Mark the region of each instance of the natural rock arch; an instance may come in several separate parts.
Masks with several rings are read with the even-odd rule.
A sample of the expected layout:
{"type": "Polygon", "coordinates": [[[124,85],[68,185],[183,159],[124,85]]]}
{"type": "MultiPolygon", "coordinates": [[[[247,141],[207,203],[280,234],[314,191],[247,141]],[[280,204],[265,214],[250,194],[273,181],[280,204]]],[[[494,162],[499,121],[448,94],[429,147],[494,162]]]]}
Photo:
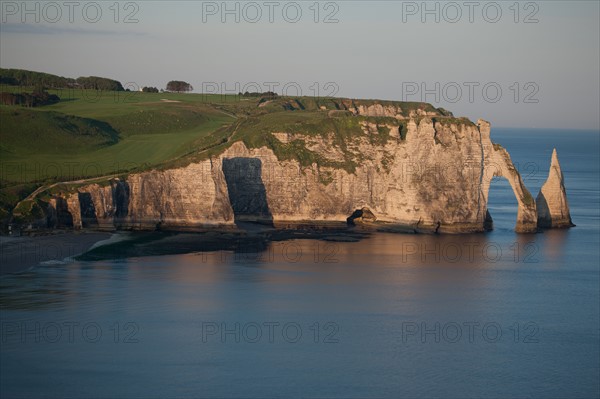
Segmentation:
{"type": "MultiPolygon", "coordinates": [[[[217,156],[174,169],[145,171],[128,175],[121,186],[92,184],[79,188],[78,193],[89,193],[99,225],[120,228],[154,229],[157,223],[170,228],[190,228],[212,226],[231,226],[242,219],[272,223],[319,222],[343,222],[366,206],[376,219],[357,215],[351,221],[374,223],[390,228],[414,227],[414,231],[449,233],[482,232],[489,223],[487,203],[491,181],[494,176],[505,177],[510,184],[518,204],[516,232],[536,232],[538,218],[536,205],[505,149],[491,142],[489,123],[480,119],[477,125],[459,120],[444,123],[427,118],[406,121],[406,136],[402,139],[388,139],[386,144],[369,142],[369,132],[352,142],[364,157],[352,171],[341,168],[316,164],[304,165],[296,159],[279,159],[273,149],[266,146],[250,149],[241,141],[237,141],[217,156]]],[[[75,228],[82,227],[82,205],[76,192],[65,199],[75,228]]],[[[328,153],[315,149],[334,162],[338,162],[337,153],[328,153]]],[[[323,138],[318,144],[325,147],[333,145],[323,138]]]]}
{"type": "Polygon", "coordinates": [[[368,207],[363,207],[361,208],[357,208],[346,220],[348,225],[354,225],[358,223],[367,223],[374,222],[378,219],[368,207]]]}
{"type": "Polygon", "coordinates": [[[492,144],[490,137],[490,126],[488,122],[479,119],[478,124],[481,136],[482,150],[484,154],[482,165],[481,182],[481,193],[485,207],[483,210],[480,206],[480,215],[482,223],[486,224],[487,206],[490,185],[493,177],[503,177],[508,181],[512,189],[518,204],[517,217],[515,231],[521,233],[529,233],[537,231],[537,213],[535,201],[531,194],[525,186],[523,181],[519,173],[514,166],[508,152],[498,144],[492,144]]]}

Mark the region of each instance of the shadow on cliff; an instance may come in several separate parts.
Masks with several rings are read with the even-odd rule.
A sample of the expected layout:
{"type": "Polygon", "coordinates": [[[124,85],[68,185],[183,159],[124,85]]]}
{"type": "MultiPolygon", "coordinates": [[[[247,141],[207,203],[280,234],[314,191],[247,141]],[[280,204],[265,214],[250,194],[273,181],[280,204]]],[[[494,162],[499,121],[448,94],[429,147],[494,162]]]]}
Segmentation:
{"type": "Polygon", "coordinates": [[[271,225],[273,224],[273,218],[269,208],[266,194],[266,190],[262,178],[262,160],[255,158],[249,158],[237,157],[223,159],[222,167],[228,190],[229,198],[234,214],[234,220],[237,226],[243,222],[256,222],[271,225]]]}
{"type": "Polygon", "coordinates": [[[98,221],[95,207],[90,193],[83,192],[79,193],[78,192],[81,213],[81,217],[82,227],[86,228],[91,227],[98,227],[98,221]]]}
{"type": "Polygon", "coordinates": [[[67,203],[64,198],[60,197],[56,197],[56,205],[55,214],[48,217],[48,227],[51,228],[57,227],[62,228],[66,227],[73,228],[73,215],[69,212],[67,203]]]}
{"type": "Polygon", "coordinates": [[[541,228],[551,228],[553,220],[552,219],[551,214],[548,203],[544,195],[541,191],[536,199],[536,203],[538,216],[538,226],[541,228]]]}

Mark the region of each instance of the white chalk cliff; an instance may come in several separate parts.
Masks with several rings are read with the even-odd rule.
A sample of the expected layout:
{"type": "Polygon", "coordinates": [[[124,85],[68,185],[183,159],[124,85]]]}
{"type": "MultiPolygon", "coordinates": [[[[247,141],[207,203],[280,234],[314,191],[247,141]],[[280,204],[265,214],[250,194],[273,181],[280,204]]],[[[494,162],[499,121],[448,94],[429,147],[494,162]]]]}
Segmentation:
{"type": "Polygon", "coordinates": [[[538,212],[538,226],[544,228],[566,228],[574,226],[571,219],[564,182],[564,178],[557,155],[556,149],[554,149],[552,155],[550,168],[548,177],[541,189],[536,199],[536,203],[538,212]]]}
{"type": "MultiPolygon", "coordinates": [[[[315,135],[277,131],[271,132],[271,139],[278,147],[300,142],[329,163],[304,165],[294,159],[279,159],[273,149],[266,146],[251,148],[242,141],[235,141],[218,155],[177,168],[136,173],[102,184],[91,184],[57,196],[50,204],[53,209],[51,224],[64,224],[79,228],[88,226],[113,229],[196,228],[234,226],[236,221],[257,221],[281,226],[295,223],[344,222],[358,211],[364,216],[357,220],[385,228],[401,227],[420,232],[460,233],[484,231],[490,222],[487,207],[489,189],[493,176],[502,176],[509,181],[518,203],[518,212],[515,230],[520,233],[537,231],[538,216],[535,202],[514,166],[507,151],[490,140],[490,123],[479,119],[477,124],[460,119],[412,115],[404,120],[406,129],[402,135],[398,127],[379,121],[362,123],[363,133],[339,145],[329,134],[315,135]],[[343,161],[343,155],[349,153],[360,155],[360,161],[353,171],[331,166],[332,162],[343,161]],[[384,141],[377,141],[381,128],[390,133],[384,141]]],[[[542,192],[548,207],[540,220],[552,220],[551,224],[570,222],[560,167],[554,154],[550,177],[542,192]]],[[[391,109],[357,111],[387,115],[397,112],[391,109]]]]}

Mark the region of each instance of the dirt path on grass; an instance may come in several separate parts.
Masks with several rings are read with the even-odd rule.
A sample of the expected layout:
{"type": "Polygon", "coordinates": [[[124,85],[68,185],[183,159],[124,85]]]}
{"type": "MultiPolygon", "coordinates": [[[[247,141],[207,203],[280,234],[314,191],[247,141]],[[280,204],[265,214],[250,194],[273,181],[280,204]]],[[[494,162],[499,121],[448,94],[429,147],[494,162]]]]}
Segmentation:
{"type": "MultiPolygon", "coordinates": [[[[92,183],[117,177],[125,173],[125,172],[122,173],[117,173],[101,176],[93,177],[91,178],[57,182],[47,185],[40,186],[25,198],[17,203],[13,209],[18,208],[24,201],[33,201],[38,195],[59,185],[72,185],[92,183]]],[[[198,154],[202,154],[219,145],[229,143],[238,130],[242,122],[238,117],[225,111],[219,109],[220,112],[229,116],[236,118],[236,121],[229,126],[236,125],[232,132],[227,137],[225,142],[216,144],[205,148],[196,153],[198,154]]],[[[162,162],[161,164],[167,163],[178,158],[176,158],[162,162]]],[[[153,167],[161,166],[158,164],[153,167]]]]}

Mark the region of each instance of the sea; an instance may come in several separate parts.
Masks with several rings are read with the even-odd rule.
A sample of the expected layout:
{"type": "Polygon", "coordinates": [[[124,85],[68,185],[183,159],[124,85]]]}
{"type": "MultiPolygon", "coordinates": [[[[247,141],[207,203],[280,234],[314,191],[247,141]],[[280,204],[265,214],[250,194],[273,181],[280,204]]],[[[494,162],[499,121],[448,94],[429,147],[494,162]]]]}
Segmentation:
{"type": "Polygon", "coordinates": [[[372,233],[356,240],[290,239],[271,243],[254,251],[211,251],[159,256],[134,256],[92,261],[47,262],[24,272],[0,276],[0,397],[5,398],[57,397],[70,398],[269,398],[273,397],[366,398],[594,398],[600,397],[600,133],[596,131],[533,129],[493,129],[491,139],[506,148],[534,198],[547,177],[553,148],[557,148],[575,228],[530,234],[515,234],[517,204],[507,181],[498,177],[491,184],[489,209],[495,223],[493,232],[464,235],[427,235],[372,233]]]}

